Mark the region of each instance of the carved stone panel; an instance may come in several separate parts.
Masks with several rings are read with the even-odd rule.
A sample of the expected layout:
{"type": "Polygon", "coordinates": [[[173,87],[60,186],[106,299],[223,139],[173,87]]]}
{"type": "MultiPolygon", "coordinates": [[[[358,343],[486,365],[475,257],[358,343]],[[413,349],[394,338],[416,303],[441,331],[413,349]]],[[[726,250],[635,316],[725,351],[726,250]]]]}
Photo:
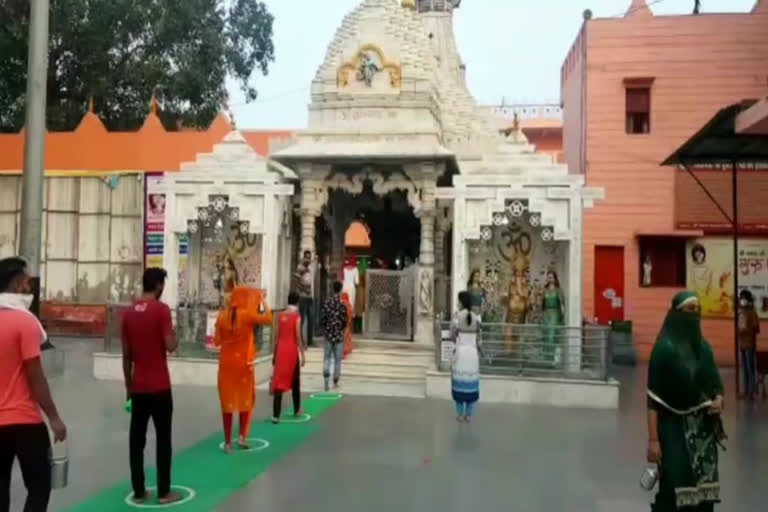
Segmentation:
{"type": "Polygon", "coordinates": [[[361,83],[368,87],[372,87],[378,74],[385,73],[388,75],[389,83],[392,88],[400,89],[402,77],[400,65],[393,62],[388,61],[379,47],[371,44],[366,44],[360,48],[354,57],[349,61],[343,64],[339,69],[337,77],[337,87],[342,88],[349,87],[353,81],[361,83]]]}

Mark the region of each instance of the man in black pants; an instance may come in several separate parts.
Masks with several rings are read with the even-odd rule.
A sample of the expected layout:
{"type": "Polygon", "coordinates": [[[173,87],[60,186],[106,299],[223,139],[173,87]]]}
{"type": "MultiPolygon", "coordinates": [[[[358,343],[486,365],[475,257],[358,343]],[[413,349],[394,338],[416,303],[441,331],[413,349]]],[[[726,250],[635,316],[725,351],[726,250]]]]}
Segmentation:
{"type": "Polygon", "coordinates": [[[8,512],[10,508],[10,488],[13,463],[17,457],[28,494],[23,512],[43,512],[47,510],[51,489],[50,440],[40,409],[47,415],[56,442],[65,441],[67,432],[53,401],[41,362],[41,345],[48,339],[38,320],[28,309],[32,301],[25,261],[20,258],[7,258],[0,261],[0,512],[8,512]]]}
{"type": "Polygon", "coordinates": [[[131,477],[135,502],[141,504],[147,500],[149,494],[145,488],[144,453],[148,424],[151,417],[155,427],[157,447],[157,488],[159,505],[177,502],[182,498],[179,493],[171,492],[172,426],[173,405],[170,378],[167,363],[167,354],[175,351],[178,345],[174,337],[170,310],[167,305],[159,301],[163,291],[167,274],[164,269],[150,268],[143,273],[143,295],[125,312],[122,323],[123,365],[127,394],[132,403],[132,411],[129,440],[131,477]]]}

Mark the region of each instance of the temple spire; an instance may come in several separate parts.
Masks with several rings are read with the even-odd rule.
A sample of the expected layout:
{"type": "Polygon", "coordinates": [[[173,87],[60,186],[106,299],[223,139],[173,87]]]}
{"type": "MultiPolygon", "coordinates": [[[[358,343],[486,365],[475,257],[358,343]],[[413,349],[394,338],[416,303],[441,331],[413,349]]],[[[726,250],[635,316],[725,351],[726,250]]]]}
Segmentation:
{"type": "Polygon", "coordinates": [[[404,0],[403,3],[404,6],[415,4],[419,12],[449,12],[460,7],[461,0],[418,0],[412,1],[408,0],[404,0]]]}
{"type": "Polygon", "coordinates": [[[634,17],[652,17],[653,14],[648,5],[646,0],[632,0],[631,4],[625,15],[625,18],[634,17]]]}
{"type": "Polygon", "coordinates": [[[156,96],[154,90],[151,96],[149,107],[151,116],[152,115],[157,115],[158,109],[158,105],[156,96]]]}
{"type": "Polygon", "coordinates": [[[141,129],[142,133],[153,130],[158,131],[164,131],[163,126],[158,116],[158,103],[154,90],[149,101],[149,112],[145,119],[141,129]]]}

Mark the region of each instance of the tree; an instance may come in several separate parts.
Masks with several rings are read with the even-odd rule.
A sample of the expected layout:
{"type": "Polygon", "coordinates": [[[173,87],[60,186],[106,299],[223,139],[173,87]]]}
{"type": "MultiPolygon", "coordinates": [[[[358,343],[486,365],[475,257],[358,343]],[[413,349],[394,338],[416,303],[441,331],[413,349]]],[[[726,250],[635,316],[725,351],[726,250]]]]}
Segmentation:
{"type": "MultiPolygon", "coordinates": [[[[161,107],[161,121],[171,131],[181,126],[206,127],[221,109],[227,98],[225,81],[229,76],[238,83],[249,101],[258,96],[250,80],[256,71],[266,74],[275,54],[272,41],[273,17],[261,0],[51,0],[47,98],[48,104],[47,117],[49,130],[71,130],[77,126],[92,99],[96,111],[109,130],[133,130],[140,127],[148,112],[150,99],[153,93],[161,107]]],[[[16,133],[23,125],[25,96],[29,0],[0,0],[0,131],[16,133]]]]}

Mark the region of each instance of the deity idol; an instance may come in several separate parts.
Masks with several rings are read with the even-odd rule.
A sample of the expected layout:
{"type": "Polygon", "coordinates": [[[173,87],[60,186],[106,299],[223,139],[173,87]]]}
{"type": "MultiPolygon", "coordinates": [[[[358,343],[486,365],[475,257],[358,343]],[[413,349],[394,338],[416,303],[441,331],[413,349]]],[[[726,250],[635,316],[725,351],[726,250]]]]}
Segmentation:
{"type": "Polygon", "coordinates": [[[526,256],[519,254],[513,260],[512,278],[510,282],[507,300],[507,323],[516,324],[525,324],[530,308],[529,260],[526,256]]]}
{"type": "Polygon", "coordinates": [[[471,273],[467,288],[470,296],[472,312],[479,315],[481,313],[484,297],[484,291],[482,286],[480,270],[475,268],[471,273]]]}
{"type": "Polygon", "coordinates": [[[565,305],[561,288],[558,276],[553,270],[547,271],[547,283],[544,291],[542,303],[544,331],[544,356],[547,361],[557,361],[561,348],[558,334],[559,328],[563,325],[565,317],[565,305]]]}
{"type": "Polygon", "coordinates": [[[220,290],[221,296],[221,306],[228,307],[230,295],[234,288],[239,285],[239,276],[233,259],[228,250],[223,257],[224,262],[223,267],[222,285],[220,290]]]}
{"type": "MultiPolygon", "coordinates": [[[[513,260],[512,265],[512,275],[507,296],[507,311],[506,324],[525,324],[530,310],[530,293],[529,270],[530,266],[528,257],[518,253],[513,260]]],[[[505,346],[505,352],[510,353],[514,351],[516,345],[519,340],[519,336],[512,332],[511,335],[506,337],[505,346]]]]}

